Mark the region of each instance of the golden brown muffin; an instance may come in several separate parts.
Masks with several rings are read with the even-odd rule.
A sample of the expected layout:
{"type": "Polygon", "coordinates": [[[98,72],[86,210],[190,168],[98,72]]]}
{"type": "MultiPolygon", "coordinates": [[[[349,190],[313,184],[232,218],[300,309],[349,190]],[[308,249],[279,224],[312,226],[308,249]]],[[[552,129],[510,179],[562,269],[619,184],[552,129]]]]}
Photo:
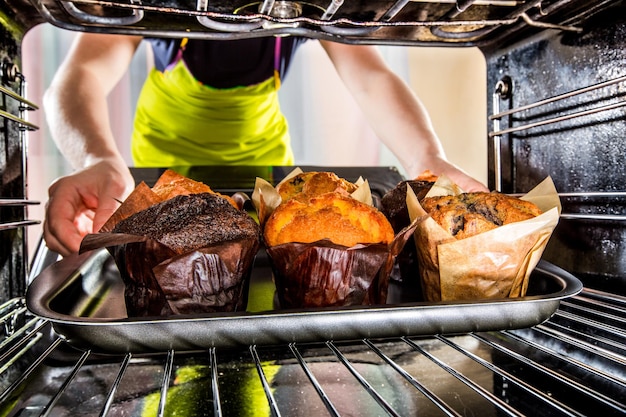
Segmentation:
{"type": "Polygon", "coordinates": [[[163,201],[179,195],[186,195],[202,193],[212,193],[222,197],[228,200],[228,202],[236,208],[239,208],[237,204],[232,197],[213,191],[209,186],[201,182],[190,179],[170,169],[166,169],[156,182],[152,188],[152,191],[160,197],[163,201]]]}
{"type": "Polygon", "coordinates": [[[277,207],[267,221],[264,227],[264,236],[266,244],[270,246],[293,242],[310,243],[325,239],[329,240],[336,244],[350,247],[358,244],[381,243],[388,244],[394,239],[394,232],[389,222],[383,214],[373,207],[338,192],[331,192],[310,197],[305,200],[300,198],[288,200],[277,207]]]}
{"type": "Polygon", "coordinates": [[[423,181],[435,183],[438,180],[439,176],[435,174],[431,171],[429,170],[425,170],[417,177],[413,179],[416,181],[423,181]]]}
{"type": "Polygon", "coordinates": [[[464,193],[452,196],[425,197],[421,202],[423,208],[436,222],[458,239],[462,239],[491,230],[503,225],[529,219],[541,215],[541,210],[534,204],[509,195],[493,192],[475,192],[471,193],[464,193]]]}
{"type": "Polygon", "coordinates": [[[349,195],[357,189],[356,185],[342,178],[331,172],[319,172],[314,171],[310,172],[305,172],[298,174],[282,183],[277,186],[277,190],[280,195],[283,202],[285,202],[302,192],[308,196],[322,194],[330,192],[338,192],[345,195],[349,195]]]}

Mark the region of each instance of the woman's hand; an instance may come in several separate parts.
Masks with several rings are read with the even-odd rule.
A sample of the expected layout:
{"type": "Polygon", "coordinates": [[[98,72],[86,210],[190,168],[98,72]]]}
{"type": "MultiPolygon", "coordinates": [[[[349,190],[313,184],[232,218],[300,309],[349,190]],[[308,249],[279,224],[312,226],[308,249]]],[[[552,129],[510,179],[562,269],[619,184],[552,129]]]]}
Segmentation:
{"type": "Polygon", "coordinates": [[[49,198],[46,204],[46,214],[43,226],[43,236],[48,248],[64,256],[78,252],[82,239],[86,234],[97,232],[127,196],[134,188],[135,184],[132,176],[124,161],[117,159],[99,161],[88,167],[67,176],[57,179],[49,188],[49,198]]]}
{"type": "Polygon", "coordinates": [[[426,158],[422,164],[425,168],[421,172],[415,173],[409,173],[411,178],[415,178],[422,172],[427,169],[437,176],[444,174],[448,177],[465,192],[488,192],[489,190],[486,186],[465,172],[460,168],[447,160],[439,156],[433,156],[435,157],[426,158]]]}

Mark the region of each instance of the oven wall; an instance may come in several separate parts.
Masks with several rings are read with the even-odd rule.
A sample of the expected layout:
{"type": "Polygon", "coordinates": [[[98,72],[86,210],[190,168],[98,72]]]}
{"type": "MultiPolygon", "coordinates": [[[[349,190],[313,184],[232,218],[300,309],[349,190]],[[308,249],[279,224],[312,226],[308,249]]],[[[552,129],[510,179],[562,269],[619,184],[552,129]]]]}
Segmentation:
{"type": "Polygon", "coordinates": [[[26,113],[23,109],[22,101],[11,96],[25,97],[25,84],[22,76],[21,44],[24,28],[17,16],[1,2],[0,13],[3,17],[0,23],[0,83],[2,87],[0,94],[0,109],[3,113],[0,119],[0,263],[0,303],[24,294],[25,282],[24,278],[27,267],[26,224],[28,218],[26,173],[25,154],[27,146],[24,124],[16,120],[26,120],[26,113]]]}
{"type": "MultiPolygon", "coordinates": [[[[544,257],[583,278],[589,287],[606,287],[618,293],[625,293],[626,257],[626,207],[624,193],[626,189],[626,171],[623,166],[626,153],[626,82],[622,81],[527,110],[515,112],[502,118],[500,129],[513,128],[571,115],[579,116],[507,134],[501,135],[502,169],[502,191],[524,193],[547,176],[551,176],[562,196],[563,216],[544,257]]],[[[615,2],[616,6],[586,23],[581,34],[548,31],[524,43],[487,52],[488,80],[487,88],[490,95],[494,92],[499,81],[510,79],[511,96],[489,101],[488,110],[491,115],[497,105],[501,110],[514,109],[601,83],[626,77],[626,10],[622,2],[615,2]]],[[[494,185],[496,169],[494,141],[489,141],[489,182],[494,185]]],[[[495,127],[490,123],[488,127],[491,132],[495,127]]]]}

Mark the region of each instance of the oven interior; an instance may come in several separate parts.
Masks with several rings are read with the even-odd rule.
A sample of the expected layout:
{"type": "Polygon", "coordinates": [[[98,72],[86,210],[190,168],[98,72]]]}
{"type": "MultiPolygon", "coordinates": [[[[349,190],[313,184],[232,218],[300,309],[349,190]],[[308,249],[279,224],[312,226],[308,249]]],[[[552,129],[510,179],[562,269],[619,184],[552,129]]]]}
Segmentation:
{"type": "MultiPolygon", "coordinates": [[[[235,1],[98,1],[11,0],[2,3],[3,24],[0,28],[2,147],[0,154],[0,241],[1,267],[0,414],[15,416],[48,415],[417,415],[543,415],[547,416],[622,415],[626,412],[626,291],[625,169],[626,79],[626,8],[623,1],[522,0],[298,2],[270,1],[251,3],[235,1]],[[548,174],[556,184],[564,208],[543,259],[575,275],[585,285],[581,294],[562,300],[558,309],[548,320],[530,328],[421,336],[401,333],[384,339],[336,340],[205,349],[191,352],[170,349],[156,354],[130,353],[113,355],[86,348],[76,348],[52,329],[52,323],[29,314],[24,298],[28,282],[57,258],[42,246],[29,265],[25,228],[41,220],[28,218],[29,197],[26,180],[27,164],[28,132],[37,128],[27,118],[38,106],[28,100],[27,80],[20,74],[22,37],[30,28],[45,21],[69,30],[225,39],[273,35],[299,35],[350,43],[393,44],[411,46],[479,46],[487,62],[489,188],[515,194],[525,193],[548,174]]],[[[226,190],[250,185],[224,184],[226,190]]]]}

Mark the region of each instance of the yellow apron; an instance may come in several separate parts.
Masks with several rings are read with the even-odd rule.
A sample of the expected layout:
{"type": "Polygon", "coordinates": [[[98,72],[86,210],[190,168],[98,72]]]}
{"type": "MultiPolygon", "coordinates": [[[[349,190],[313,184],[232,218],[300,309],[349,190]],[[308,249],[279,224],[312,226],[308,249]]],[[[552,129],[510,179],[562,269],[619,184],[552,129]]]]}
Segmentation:
{"type": "Polygon", "coordinates": [[[275,77],[256,85],[226,89],[216,89],[200,84],[188,70],[180,59],[172,68],[164,72],[153,69],[149,74],[138,101],[131,147],[135,167],[156,167],[198,165],[292,165],[294,159],[286,120],[280,109],[278,101],[278,84],[275,77]]]}

